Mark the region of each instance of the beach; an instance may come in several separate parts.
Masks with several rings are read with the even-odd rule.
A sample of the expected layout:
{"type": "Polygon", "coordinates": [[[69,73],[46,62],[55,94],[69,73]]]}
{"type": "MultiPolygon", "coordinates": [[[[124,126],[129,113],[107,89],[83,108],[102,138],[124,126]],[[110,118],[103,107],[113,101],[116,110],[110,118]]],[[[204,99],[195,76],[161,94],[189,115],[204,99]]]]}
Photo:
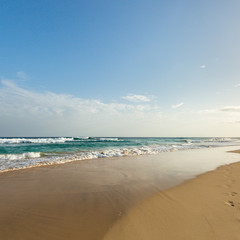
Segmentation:
{"type": "Polygon", "coordinates": [[[107,233],[105,240],[116,239],[114,240],[132,239],[144,240],[151,239],[153,240],[158,239],[197,239],[201,240],[224,239],[239,239],[240,229],[240,179],[239,175],[240,169],[240,162],[235,164],[223,166],[212,172],[207,173],[197,177],[196,179],[190,180],[181,185],[165,191],[159,192],[134,208],[107,233]]]}
{"type": "Polygon", "coordinates": [[[222,148],[194,150],[162,153],[157,155],[150,155],[103,159],[96,159],[49,166],[45,166],[1,173],[0,178],[0,233],[1,239],[84,239],[88,240],[115,239],[238,239],[240,218],[239,194],[239,176],[240,164],[235,162],[239,161],[239,154],[226,152],[237,148],[228,147],[222,148]],[[212,171],[221,165],[225,165],[214,171],[212,171]]]}
{"type": "Polygon", "coordinates": [[[2,0],[0,7],[0,51],[0,240],[240,240],[240,53],[240,34],[237,26],[240,22],[240,0],[230,1],[158,1],[154,0],[126,1],[66,1],[40,1],[32,0],[18,1],[2,0]]]}

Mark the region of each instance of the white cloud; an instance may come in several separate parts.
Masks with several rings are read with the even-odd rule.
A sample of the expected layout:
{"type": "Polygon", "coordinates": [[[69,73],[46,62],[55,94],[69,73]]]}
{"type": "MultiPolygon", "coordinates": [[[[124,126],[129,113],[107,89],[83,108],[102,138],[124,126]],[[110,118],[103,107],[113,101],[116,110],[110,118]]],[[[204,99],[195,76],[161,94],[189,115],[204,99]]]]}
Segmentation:
{"type": "Polygon", "coordinates": [[[162,114],[159,110],[158,106],[147,104],[124,104],[115,102],[105,103],[100,100],[94,99],[86,99],[64,94],[58,94],[51,92],[38,92],[21,88],[14,83],[8,80],[3,80],[0,89],[0,112],[1,118],[0,127],[2,136],[9,135],[11,131],[13,135],[75,135],[86,135],[90,134],[95,135],[115,135],[124,134],[129,136],[138,133],[141,128],[147,129],[148,124],[156,124],[156,121],[162,118],[162,114]]]}
{"type": "Polygon", "coordinates": [[[225,106],[227,107],[220,108],[219,111],[226,112],[240,112],[240,106],[225,106]]]}
{"type": "Polygon", "coordinates": [[[236,89],[238,87],[240,87],[240,83],[235,85],[236,89]]]}
{"type": "MultiPolygon", "coordinates": [[[[44,114],[49,113],[48,114],[68,112],[72,111],[73,112],[93,113],[104,112],[110,114],[114,113],[140,111],[147,111],[153,109],[150,105],[138,105],[115,103],[103,103],[102,101],[94,99],[84,99],[70,95],[62,94],[56,94],[52,92],[45,92],[41,93],[27,90],[19,87],[12,82],[7,80],[3,80],[2,83],[4,88],[0,89],[0,98],[2,101],[1,108],[3,108],[6,104],[12,107],[16,112],[20,111],[25,114],[27,110],[33,113],[39,114],[44,113],[44,114]]],[[[146,99],[138,97],[139,101],[147,101],[146,99]]],[[[11,108],[9,108],[4,110],[9,112],[11,108]]]]}
{"type": "Polygon", "coordinates": [[[209,109],[201,110],[196,113],[201,114],[207,114],[220,113],[224,114],[222,113],[228,114],[226,113],[232,114],[236,114],[240,113],[240,106],[227,106],[223,107],[214,109],[209,109]]]}
{"type": "Polygon", "coordinates": [[[200,67],[201,69],[205,69],[206,67],[206,65],[201,65],[200,67]]]}
{"type": "MultiPolygon", "coordinates": [[[[216,109],[202,111],[203,115],[199,116],[195,111],[184,112],[180,111],[169,111],[167,116],[160,111],[165,107],[150,102],[151,97],[147,97],[148,101],[120,103],[121,102],[106,102],[96,99],[85,99],[71,95],[63,94],[58,94],[47,91],[43,92],[30,90],[19,86],[8,80],[3,80],[0,86],[0,136],[77,136],[81,135],[92,136],[160,136],[187,136],[236,135],[240,130],[240,124],[237,124],[240,118],[240,106],[229,106],[216,109]],[[236,124],[229,124],[225,130],[222,126],[222,121],[231,121],[236,124]]],[[[171,107],[175,108],[180,107],[184,104],[182,102],[171,107]]],[[[134,96],[133,94],[126,96],[134,96]]]]}
{"type": "Polygon", "coordinates": [[[181,103],[174,105],[170,106],[174,109],[181,107],[181,106],[185,104],[182,102],[181,103]]]}
{"type": "Polygon", "coordinates": [[[146,96],[142,95],[130,94],[121,98],[131,102],[137,102],[135,103],[140,102],[149,102],[152,100],[146,96]]]}

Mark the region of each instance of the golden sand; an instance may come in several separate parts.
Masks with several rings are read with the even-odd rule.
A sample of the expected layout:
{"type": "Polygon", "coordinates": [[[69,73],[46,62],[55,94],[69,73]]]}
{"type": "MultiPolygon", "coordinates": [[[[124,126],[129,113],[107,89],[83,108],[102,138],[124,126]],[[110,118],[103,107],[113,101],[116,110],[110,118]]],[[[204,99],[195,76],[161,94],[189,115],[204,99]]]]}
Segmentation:
{"type": "Polygon", "coordinates": [[[161,239],[239,239],[240,221],[240,185],[240,164],[235,164],[222,167],[213,172],[208,173],[166,191],[162,190],[172,187],[198,174],[215,168],[214,160],[221,164],[236,161],[240,155],[227,152],[223,149],[209,149],[202,151],[190,151],[174,152],[152,156],[143,156],[109,159],[101,159],[28,169],[2,173],[0,175],[0,240],[7,240],[99,240],[104,239],[108,240],[161,239]]]}
{"type": "Polygon", "coordinates": [[[104,240],[162,240],[215,240],[222,239],[231,240],[240,239],[240,163],[233,164],[221,167],[214,171],[202,175],[181,185],[165,191],[160,192],[151,197],[135,207],[130,211],[120,220],[112,228],[106,235],[104,240]]]}
{"type": "Polygon", "coordinates": [[[101,159],[78,162],[59,165],[47,166],[8,172],[0,173],[0,239],[3,240],[71,240],[79,239],[88,240],[98,240],[102,238],[112,225],[115,222],[124,215],[126,211],[147,196],[158,191],[158,186],[157,182],[161,182],[160,186],[166,188],[177,183],[177,179],[168,179],[163,175],[158,175],[157,160],[150,157],[148,162],[146,157],[128,157],[130,158],[108,159],[101,159]]]}

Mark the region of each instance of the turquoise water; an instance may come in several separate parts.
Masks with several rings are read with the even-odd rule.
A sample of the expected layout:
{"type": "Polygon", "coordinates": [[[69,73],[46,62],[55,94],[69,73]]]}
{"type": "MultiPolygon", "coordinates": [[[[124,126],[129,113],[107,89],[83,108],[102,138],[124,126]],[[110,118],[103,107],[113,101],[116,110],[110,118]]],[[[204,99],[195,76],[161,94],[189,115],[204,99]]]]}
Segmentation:
{"type": "Polygon", "coordinates": [[[62,163],[72,161],[106,157],[119,157],[129,155],[158,154],[162,152],[212,147],[227,146],[236,146],[240,145],[240,138],[142,138],[94,137],[33,137],[30,138],[22,137],[16,138],[0,138],[0,171],[10,170],[49,164],[62,163]]]}

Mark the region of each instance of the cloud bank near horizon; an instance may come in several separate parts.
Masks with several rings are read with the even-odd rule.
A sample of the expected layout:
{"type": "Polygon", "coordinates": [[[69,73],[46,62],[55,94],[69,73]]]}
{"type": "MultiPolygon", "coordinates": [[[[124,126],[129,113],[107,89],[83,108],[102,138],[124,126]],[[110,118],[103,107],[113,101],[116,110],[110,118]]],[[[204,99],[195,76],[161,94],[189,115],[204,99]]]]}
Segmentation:
{"type": "Polygon", "coordinates": [[[236,125],[239,126],[240,116],[240,106],[228,106],[215,109],[207,109],[199,111],[195,109],[179,112],[173,111],[182,106],[183,102],[172,106],[168,110],[161,106],[146,96],[133,94],[121,98],[129,101],[125,104],[122,100],[106,103],[97,99],[85,99],[71,95],[63,94],[57,94],[49,91],[39,92],[27,89],[19,86],[13,82],[5,79],[1,81],[0,94],[0,105],[1,123],[0,121],[1,136],[81,136],[149,136],[213,136],[236,135],[236,125]],[[235,127],[228,127],[225,132],[222,124],[230,125],[235,127]]]}
{"type": "Polygon", "coordinates": [[[0,110],[2,118],[1,124],[2,130],[4,125],[8,126],[10,133],[13,128],[23,126],[27,132],[35,131],[37,135],[41,133],[41,131],[45,134],[68,134],[79,134],[86,135],[88,132],[93,135],[104,134],[110,134],[108,129],[125,128],[123,132],[126,132],[129,124],[134,126],[150,124],[154,124],[158,120],[162,118],[162,114],[159,110],[158,106],[147,104],[141,104],[141,102],[147,102],[146,99],[133,96],[133,99],[143,100],[141,101],[133,101],[135,104],[116,103],[116,102],[105,103],[97,99],[86,99],[64,94],[58,94],[51,92],[39,92],[27,90],[8,80],[2,80],[2,86],[0,89],[0,102],[1,100],[0,110]]]}

